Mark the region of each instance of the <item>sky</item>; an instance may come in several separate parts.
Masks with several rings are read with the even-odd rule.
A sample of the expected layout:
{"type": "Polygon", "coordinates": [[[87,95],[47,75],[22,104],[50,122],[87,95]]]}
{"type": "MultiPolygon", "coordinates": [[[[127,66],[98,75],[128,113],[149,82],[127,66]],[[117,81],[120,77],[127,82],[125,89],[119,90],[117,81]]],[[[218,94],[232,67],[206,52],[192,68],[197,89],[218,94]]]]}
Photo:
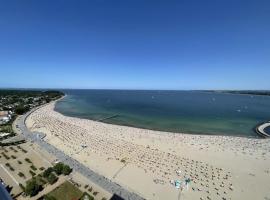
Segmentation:
{"type": "Polygon", "coordinates": [[[201,89],[270,89],[270,0],[254,0],[196,0],[177,1],[165,0],[54,0],[0,0],[0,88],[54,88],[109,89],[169,89],[178,90],[201,89]]]}

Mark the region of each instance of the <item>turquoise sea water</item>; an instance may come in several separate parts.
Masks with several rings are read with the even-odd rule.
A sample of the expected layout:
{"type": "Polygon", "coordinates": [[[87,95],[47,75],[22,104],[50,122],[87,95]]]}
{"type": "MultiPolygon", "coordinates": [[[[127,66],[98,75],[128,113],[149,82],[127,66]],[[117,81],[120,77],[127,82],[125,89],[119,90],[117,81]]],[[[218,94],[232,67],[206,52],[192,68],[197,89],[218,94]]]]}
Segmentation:
{"type": "Polygon", "coordinates": [[[257,136],[253,129],[259,123],[270,120],[270,96],[264,96],[241,95],[233,94],[215,93],[196,91],[144,91],[110,90],[64,90],[67,96],[56,104],[55,110],[65,115],[96,120],[103,119],[117,114],[117,116],[103,121],[108,123],[124,125],[164,131],[182,132],[200,134],[232,135],[243,136],[257,136]]]}

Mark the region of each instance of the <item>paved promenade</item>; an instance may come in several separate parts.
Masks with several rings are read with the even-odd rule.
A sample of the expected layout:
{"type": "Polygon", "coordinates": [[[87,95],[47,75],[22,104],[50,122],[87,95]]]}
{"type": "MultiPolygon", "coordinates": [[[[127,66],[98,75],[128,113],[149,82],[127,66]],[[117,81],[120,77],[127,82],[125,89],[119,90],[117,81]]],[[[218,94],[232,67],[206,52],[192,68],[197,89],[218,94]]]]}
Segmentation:
{"type": "Polygon", "coordinates": [[[28,140],[36,143],[48,152],[52,154],[56,157],[58,158],[58,160],[68,165],[73,168],[73,170],[77,171],[94,183],[98,185],[107,191],[113,194],[117,194],[118,195],[126,200],[142,200],[145,198],[143,198],[138,195],[134,193],[129,191],[118,184],[110,180],[103,176],[98,174],[87,167],[76,160],[67,155],[62,151],[58,149],[52,145],[48,143],[43,140],[44,134],[36,132],[30,132],[27,128],[25,124],[25,120],[29,114],[34,111],[37,109],[35,109],[27,113],[18,119],[16,124],[17,128],[21,130],[22,133],[26,138],[28,140]]]}

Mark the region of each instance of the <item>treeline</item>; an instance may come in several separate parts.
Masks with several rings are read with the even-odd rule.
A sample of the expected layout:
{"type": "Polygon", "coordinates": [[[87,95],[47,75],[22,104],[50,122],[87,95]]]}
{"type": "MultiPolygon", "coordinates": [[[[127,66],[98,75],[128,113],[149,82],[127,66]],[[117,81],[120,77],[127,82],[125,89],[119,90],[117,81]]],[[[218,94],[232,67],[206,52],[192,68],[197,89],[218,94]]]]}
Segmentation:
{"type": "Polygon", "coordinates": [[[259,95],[270,96],[270,91],[227,91],[227,93],[237,94],[241,94],[254,95],[259,95]]]}
{"type": "Polygon", "coordinates": [[[1,89],[0,92],[0,96],[5,96],[14,95],[18,98],[23,97],[27,98],[30,97],[38,97],[42,96],[47,95],[52,98],[58,97],[59,96],[63,96],[64,94],[64,93],[59,91],[53,90],[42,91],[40,90],[19,90],[13,89],[15,90],[7,89],[1,89]]]}
{"type": "Polygon", "coordinates": [[[20,115],[25,113],[31,109],[32,108],[57,99],[62,97],[65,94],[63,92],[52,90],[45,91],[31,90],[0,90],[0,110],[9,110],[13,111],[17,114],[20,115]]]}
{"type": "Polygon", "coordinates": [[[204,92],[208,92],[223,93],[238,94],[253,95],[259,95],[270,96],[270,91],[268,90],[204,90],[204,92]]]}

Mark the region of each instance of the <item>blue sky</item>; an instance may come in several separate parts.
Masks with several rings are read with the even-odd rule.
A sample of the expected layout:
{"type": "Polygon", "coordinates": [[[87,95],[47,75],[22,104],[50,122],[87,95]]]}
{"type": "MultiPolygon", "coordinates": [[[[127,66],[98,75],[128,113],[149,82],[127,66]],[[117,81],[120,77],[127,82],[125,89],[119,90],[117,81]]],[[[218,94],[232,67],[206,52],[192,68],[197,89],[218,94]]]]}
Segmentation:
{"type": "Polygon", "coordinates": [[[42,1],[30,0],[24,1],[0,0],[0,66],[1,72],[0,87],[43,88],[102,88],[127,89],[270,89],[270,1],[254,0],[226,0],[198,1],[188,0],[184,1],[134,0],[46,0],[42,1]]]}

